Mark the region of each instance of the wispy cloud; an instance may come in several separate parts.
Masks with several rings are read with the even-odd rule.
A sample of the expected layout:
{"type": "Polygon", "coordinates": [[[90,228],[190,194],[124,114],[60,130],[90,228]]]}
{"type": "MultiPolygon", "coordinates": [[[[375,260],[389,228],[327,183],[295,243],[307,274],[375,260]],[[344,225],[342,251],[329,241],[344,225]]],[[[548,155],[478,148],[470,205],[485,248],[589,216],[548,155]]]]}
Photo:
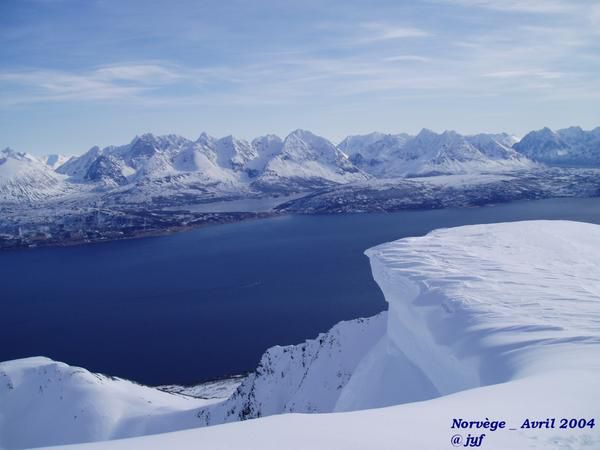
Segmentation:
{"type": "Polygon", "coordinates": [[[171,69],[154,64],[129,64],[119,65],[103,66],[90,71],[74,72],[52,70],[0,71],[0,82],[4,89],[13,88],[11,95],[4,96],[3,104],[34,103],[48,101],[80,101],[122,99],[138,96],[148,91],[173,82],[182,77],[171,69]]]}
{"type": "Polygon", "coordinates": [[[390,56],[383,58],[384,61],[389,62],[401,62],[405,61],[414,62],[420,62],[425,63],[433,61],[432,60],[432,59],[427,57],[415,55],[393,55],[395,56],[390,56]]]}
{"type": "Polygon", "coordinates": [[[562,13],[573,9],[578,0],[440,0],[446,2],[468,7],[485,8],[500,11],[508,11],[532,13],[549,13],[551,14],[562,13]]]}
{"type": "Polygon", "coordinates": [[[400,39],[413,38],[420,38],[430,36],[431,33],[422,29],[409,26],[396,26],[385,23],[371,22],[363,23],[358,25],[359,34],[354,40],[355,43],[373,43],[400,39]]]}
{"type": "Polygon", "coordinates": [[[130,65],[115,65],[100,67],[91,74],[93,78],[104,79],[110,81],[123,80],[139,82],[149,82],[153,83],[168,82],[175,80],[180,79],[181,75],[172,69],[155,64],[132,64],[130,65]]]}
{"type": "Polygon", "coordinates": [[[487,73],[483,74],[484,77],[497,78],[512,78],[535,77],[545,79],[556,79],[560,78],[564,75],[559,72],[550,72],[541,70],[537,70],[533,69],[527,70],[520,69],[518,70],[507,70],[496,72],[487,73]]]}
{"type": "MultiPolygon", "coordinates": [[[[558,27],[530,20],[494,22],[493,27],[453,30],[446,30],[429,22],[425,29],[418,20],[397,22],[380,20],[346,23],[338,26],[328,22],[315,31],[323,34],[318,46],[287,45],[267,51],[262,48],[238,58],[227,58],[227,53],[193,62],[141,61],[103,65],[81,70],[11,70],[0,72],[1,103],[5,105],[28,103],[72,101],[124,101],[148,104],[183,103],[232,105],[243,104],[293,104],[318,101],[337,103],[340,98],[372,95],[382,99],[438,92],[472,97],[545,90],[556,95],[559,91],[583,92],[585,87],[593,90],[599,82],[593,74],[600,64],[589,22],[575,14],[567,14],[558,27]]],[[[548,2],[501,0],[437,0],[478,8],[546,12],[567,6],[564,1],[552,0],[548,2]]],[[[543,98],[546,93],[538,93],[538,98],[543,98]]]]}

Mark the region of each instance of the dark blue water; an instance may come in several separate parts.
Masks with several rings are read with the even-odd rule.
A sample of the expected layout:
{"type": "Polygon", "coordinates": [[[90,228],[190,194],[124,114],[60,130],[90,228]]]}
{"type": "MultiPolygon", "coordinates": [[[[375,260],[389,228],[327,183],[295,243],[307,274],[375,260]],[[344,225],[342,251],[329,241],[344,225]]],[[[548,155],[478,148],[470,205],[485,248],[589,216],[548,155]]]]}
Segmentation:
{"type": "Polygon", "coordinates": [[[252,369],[265,349],[272,345],[296,343],[326,330],[340,320],[375,314],[386,307],[383,297],[372,279],[368,262],[362,251],[376,244],[407,236],[422,235],[435,228],[467,224],[530,219],[569,219],[600,223],[600,199],[564,199],[517,203],[481,208],[338,216],[292,216],[205,228],[175,235],[64,248],[51,248],[0,252],[0,361],[35,355],[43,355],[96,371],[132,379],[146,384],[191,383],[252,369]]]}

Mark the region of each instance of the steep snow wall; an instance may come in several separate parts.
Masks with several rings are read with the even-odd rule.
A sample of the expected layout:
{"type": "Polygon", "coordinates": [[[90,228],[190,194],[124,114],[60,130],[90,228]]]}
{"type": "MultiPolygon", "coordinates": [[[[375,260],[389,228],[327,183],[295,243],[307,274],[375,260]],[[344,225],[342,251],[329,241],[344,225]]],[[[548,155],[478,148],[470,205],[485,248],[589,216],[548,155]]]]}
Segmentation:
{"type": "Polygon", "coordinates": [[[276,346],[268,349],[262,357],[256,370],[247,377],[229,399],[221,403],[205,407],[198,412],[199,426],[212,425],[292,412],[313,413],[332,411],[356,368],[367,352],[381,340],[385,333],[386,313],[384,312],[370,318],[340,322],[327,332],[298,345],[276,346]]]}
{"type": "MultiPolygon", "coordinates": [[[[444,395],[471,388],[505,382],[526,376],[541,374],[550,369],[599,370],[600,363],[600,227],[591,224],[560,221],[531,221],[525,222],[479,225],[437,230],[423,237],[403,239],[367,250],[374,277],[381,288],[389,305],[386,335],[401,360],[408,359],[422,372],[430,389],[415,388],[425,400],[435,394],[444,395]],[[582,347],[598,358],[581,358],[582,347]]],[[[365,386],[369,385],[368,362],[361,367],[365,386]]],[[[356,382],[353,390],[360,392],[362,387],[356,382]]],[[[400,371],[396,380],[403,379],[400,371]]]]}

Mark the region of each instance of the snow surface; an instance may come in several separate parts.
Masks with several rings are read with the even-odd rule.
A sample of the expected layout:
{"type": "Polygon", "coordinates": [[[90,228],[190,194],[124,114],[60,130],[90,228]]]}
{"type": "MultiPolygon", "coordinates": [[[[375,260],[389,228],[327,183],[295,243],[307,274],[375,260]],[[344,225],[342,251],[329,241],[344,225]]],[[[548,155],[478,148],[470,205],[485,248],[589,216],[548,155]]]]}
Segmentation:
{"type": "Polygon", "coordinates": [[[39,446],[122,438],[183,429],[195,426],[197,421],[195,410],[199,407],[218,401],[171,394],[124,380],[93,373],[81,368],[71,366],[42,357],[33,357],[0,363],[0,449],[29,448],[39,446]]]}
{"type": "Polygon", "coordinates": [[[47,165],[30,154],[19,152],[7,148],[0,151],[0,204],[12,202],[35,201],[43,200],[66,193],[69,189],[64,184],[63,177],[57,174],[47,165]]]}
{"type": "MultiPolygon", "coordinates": [[[[375,278],[389,304],[389,311],[373,319],[343,323],[328,333],[299,346],[269,349],[256,372],[246,379],[231,398],[222,403],[198,407],[196,420],[204,418],[204,411],[244,411],[238,418],[263,417],[258,419],[165,434],[67,447],[74,449],[178,448],[243,449],[451,449],[450,438],[457,433],[478,435],[482,430],[452,430],[453,418],[469,420],[506,420],[508,430],[485,431],[484,449],[600,449],[600,429],[520,429],[524,419],[542,420],[550,417],[600,420],[600,225],[562,221],[533,221],[469,226],[434,231],[424,237],[408,238],[378,246],[367,251],[375,278]],[[319,412],[334,411],[328,414],[296,414],[317,403],[319,412]],[[331,385],[341,371],[345,383],[331,385]],[[263,414],[244,414],[262,405],[263,414]],[[369,339],[355,339],[363,333],[369,339]]],[[[29,414],[49,422],[61,413],[58,402],[37,416],[37,379],[21,394],[16,388],[3,395],[22,395],[28,402],[15,401],[9,413],[20,407],[19,423],[28,431],[34,429],[23,418],[29,414]]],[[[21,379],[23,370],[13,367],[12,378],[21,379]]],[[[226,421],[216,413],[214,423],[226,421]]],[[[1,408],[0,417],[6,417],[6,408],[1,408]]]]}

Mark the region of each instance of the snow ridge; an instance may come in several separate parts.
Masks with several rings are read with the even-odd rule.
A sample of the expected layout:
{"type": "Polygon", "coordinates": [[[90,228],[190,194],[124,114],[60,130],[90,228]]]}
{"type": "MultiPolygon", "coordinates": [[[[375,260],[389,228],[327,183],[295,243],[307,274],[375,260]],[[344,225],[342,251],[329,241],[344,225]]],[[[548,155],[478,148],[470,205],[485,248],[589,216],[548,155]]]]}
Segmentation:
{"type": "Polygon", "coordinates": [[[471,388],[506,382],[522,377],[544,374],[551,368],[600,371],[600,277],[600,259],[595,250],[600,244],[600,226],[582,223],[555,221],[524,222],[469,226],[435,231],[424,237],[404,239],[368,250],[374,277],[382,289],[389,304],[388,337],[413,362],[422,369],[441,396],[471,388]]]}
{"type": "Polygon", "coordinates": [[[307,413],[329,412],[333,410],[340,395],[361,358],[383,337],[386,312],[370,318],[340,322],[327,332],[302,344],[282,347],[278,345],[267,350],[261,359],[256,370],[245,379],[234,394],[226,401],[202,409],[197,413],[203,426],[250,419],[284,413],[296,412],[307,413]]]}

